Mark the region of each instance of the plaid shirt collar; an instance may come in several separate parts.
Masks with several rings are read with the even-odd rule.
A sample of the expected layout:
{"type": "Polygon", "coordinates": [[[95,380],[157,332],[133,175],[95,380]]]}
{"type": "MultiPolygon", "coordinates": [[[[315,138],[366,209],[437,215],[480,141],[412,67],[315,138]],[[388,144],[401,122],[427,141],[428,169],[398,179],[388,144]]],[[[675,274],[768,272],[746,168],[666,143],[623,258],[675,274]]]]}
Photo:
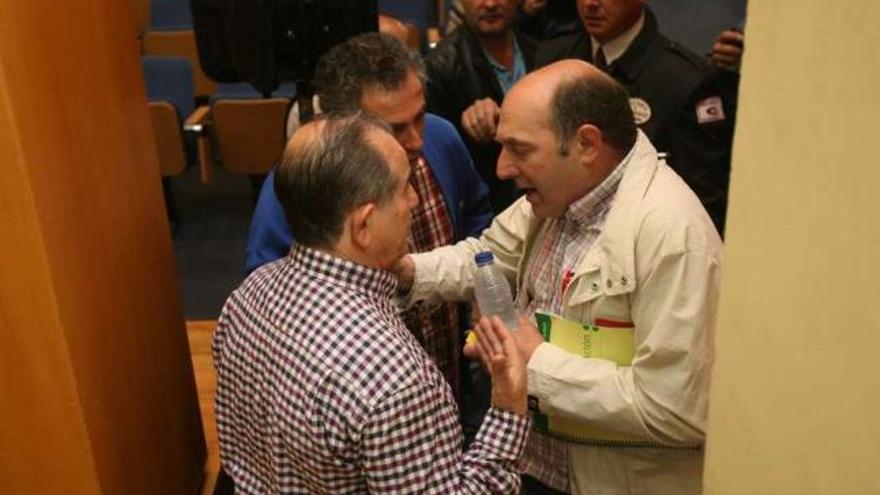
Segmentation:
{"type": "Polygon", "coordinates": [[[618,186],[632,154],[631,151],[601,183],[585,195],[571,204],[564,215],[564,220],[579,226],[589,226],[595,218],[604,213],[610,207],[611,202],[607,200],[615,194],[618,186]]]}
{"type": "Polygon", "coordinates": [[[392,273],[384,270],[368,267],[333,255],[324,251],[304,246],[295,242],[287,258],[289,266],[294,266],[305,274],[325,283],[337,285],[349,290],[363,293],[371,297],[380,298],[390,298],[394,293],[397,287],[397,279],[392,273]]]}

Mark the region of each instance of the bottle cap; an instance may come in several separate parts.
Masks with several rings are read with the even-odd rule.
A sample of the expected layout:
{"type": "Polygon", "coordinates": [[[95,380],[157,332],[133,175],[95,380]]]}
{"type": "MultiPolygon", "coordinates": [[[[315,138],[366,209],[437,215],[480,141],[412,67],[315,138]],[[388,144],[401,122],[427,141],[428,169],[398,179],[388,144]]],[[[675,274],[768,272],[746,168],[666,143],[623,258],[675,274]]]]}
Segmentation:
{"type": "Polygon", "coordinates": [[[475,261],[477,265],[482,265],[492,263],[494,259],[492,253],[488,251],[484,251],[479,253],[475,255],[475,261]]]}

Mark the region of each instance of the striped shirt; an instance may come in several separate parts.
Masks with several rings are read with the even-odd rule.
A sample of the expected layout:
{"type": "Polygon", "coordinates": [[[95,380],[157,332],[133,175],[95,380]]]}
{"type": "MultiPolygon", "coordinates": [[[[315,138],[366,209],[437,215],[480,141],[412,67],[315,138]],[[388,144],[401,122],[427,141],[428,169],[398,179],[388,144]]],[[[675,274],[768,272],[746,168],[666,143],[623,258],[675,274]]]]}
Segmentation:
{"type": "Polygon", "coordinates": [[[520,481],[514,467],[521,456],[528,430],[528,419],[508,412],[491,408],[470,450],[462,453],[462,437],[451,392],[433,363],[399,319],[390,298],[397,286],[391,273],[369,268],[296,244],[288,256],[259,268],[229,297],[223,309],[214,338],[213,352],[218,378],[216,412],[222,464],[233,479],[239,494],[293,493],[333,494],[340,493],[516,493],[520,481]]]}
{"type": "MultiPolygon", "coordinates": [[[[545,222],[534,241],[535,248],[525,267],[525,291],[517,296],[517,308],[521,314],[532,314],[536,311],[564,315],[563,300],[564,292],[575,267],[598,239],[626,166],[626,160],[601,183],[586,195],[572,204],[563,216],[545,222]]],[[[546,485],[559,491],[568,492],[568,463],[566,443],[533,430],[530,436],[523,465],[525,471],[546,485]]]]}

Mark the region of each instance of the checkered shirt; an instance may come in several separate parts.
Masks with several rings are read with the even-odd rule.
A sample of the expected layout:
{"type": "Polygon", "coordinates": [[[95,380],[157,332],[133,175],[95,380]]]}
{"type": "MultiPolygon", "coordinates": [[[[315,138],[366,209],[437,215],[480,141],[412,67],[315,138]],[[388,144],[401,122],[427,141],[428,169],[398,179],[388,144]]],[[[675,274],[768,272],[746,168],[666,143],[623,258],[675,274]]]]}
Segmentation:
{"type": "Polygon", "coordinates": [[[528,418],[491,408],[472,448],[462,453],[463,441],[451,392],[438,370],[399,319],[390,298],[397,285],[391,273],[372,269],[296,244],[288,256],[259,268],[229,297],[223,309],[214,338],[213,351],[218,380],[215,406],[222,464],[234,481],[239,494],[303,493],[320,494],[357,493],[516,493],[520,479],[514,469],[523,451],[529,428],[528,418]]]}
{"type": "MultiPolygon", "coordinates": [[[[460,361],[462,342],[460,337],[458,307],[455,303],[444,302],[432,304],[421,302],[412,307],[402,315],[403,321],[426,351],[431,356],[451,387],[456,398],[460,395],[460,361]]],[[[411,235],[409,241],[410,251],[415,253],[428,251],[454,242],[453,225],[435,177],[423,158],[419,158],[413,165],[413,172],[411,182],[419,198],[419,203],[412,211],[411,235]]]]}
{"type": "MultiPolygon", "coordinates": [[[[601,233],[605,218],[615,196],[626,165],[626,160],[601,183],[589,193],[571,205],[564,216],[545,222],[534,241],[536,246],[526,266],[525,279],[525,293],[518,296],[516,303],[522,314],[533,314],[536,310],[563,315],[563,285],[567,283],[572,270],[593,245],[601,233]]],[[[530,436],[523,465],[525,471],[546,485],[559,491],[568,492],[568,459],[566,443],[533,430],[530,436]]]]}

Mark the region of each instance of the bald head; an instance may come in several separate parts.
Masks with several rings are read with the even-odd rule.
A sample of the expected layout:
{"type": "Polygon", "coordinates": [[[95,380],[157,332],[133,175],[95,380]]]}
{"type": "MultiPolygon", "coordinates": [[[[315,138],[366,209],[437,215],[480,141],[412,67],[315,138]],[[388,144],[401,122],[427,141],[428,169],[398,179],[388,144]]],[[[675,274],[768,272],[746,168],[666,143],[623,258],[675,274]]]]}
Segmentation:
{"type": "Polygon", "coordinates": [[[514,85],[505,98],[522,99],[531,102],[533,106],[544,105],[549,102],[558,87],[562,82],[577,79],[587,79],[593,77],[602,77],[603,73],[591,65],[583,61],[572,59],[566,59],[543,67],[527,74],[514,85]]]}
{"type": "Polygon", "coordinates": [[[533,116],[537,113],[545,116],[549,125],[554,129],[561,154],[567,154],[569,141],[581,125],[592,124],[600,130],[604,141],[619,153],[624,154],[632,147],[636,138],[636,127],[625,88],[606,74],[584,61],[569,59],[551,64],[529,74],[519,81],[505,97],[504,106],[521,106],[527,108],[533,116]]]}
{"type": "Polygon", "coordinates": [[[290,138],[285,147],[281,164],[290,163],[292,158],[303,152],[303,150],[319,139],[327,124],[327,119],[321,116],[299,127],[290,138]]]}
{"type": "Polygon", "coordinates": [[[370,202],[381,203],[393,194],[396,181],[379,147],[386,145],[403,154],[402,149],[394,140],[387,125],[374,117],[359,114],[354,116],[322,116],[298,129],[288,143],[274,179],[275,191],[292,231],[296,233],[297,241],[309,247],[331,247],[340,237],[346,216],[355,206],[370,202]]]}

